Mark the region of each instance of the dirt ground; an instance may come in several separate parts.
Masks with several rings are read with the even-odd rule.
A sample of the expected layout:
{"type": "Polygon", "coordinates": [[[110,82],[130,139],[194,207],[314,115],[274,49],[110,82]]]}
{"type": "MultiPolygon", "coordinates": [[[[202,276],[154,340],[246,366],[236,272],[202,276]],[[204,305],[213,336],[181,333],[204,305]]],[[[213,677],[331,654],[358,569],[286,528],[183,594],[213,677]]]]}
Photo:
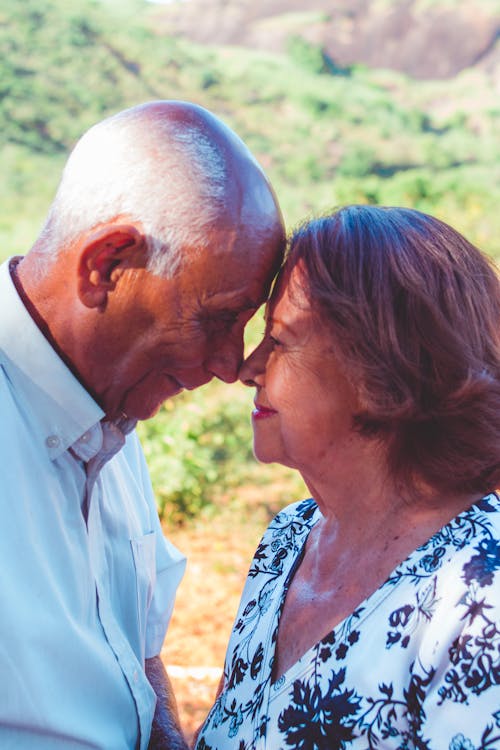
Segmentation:
{"type": "Polygon", "coordinates": [[[236,517],[233,523],[228,515],[199,522],[196,526],[183,529],[165,530],[169,537],[188,557],[186,573],[178,592],[173,616],[162,653],[162,657],[175,689],[182,724],[187,736],[191,739],[195,730],[200,726],[213,702],[223,666],[225,651],[249,565],[255,549],[267,523],[267,514],[261,510],[246,518],[236,517]]]}

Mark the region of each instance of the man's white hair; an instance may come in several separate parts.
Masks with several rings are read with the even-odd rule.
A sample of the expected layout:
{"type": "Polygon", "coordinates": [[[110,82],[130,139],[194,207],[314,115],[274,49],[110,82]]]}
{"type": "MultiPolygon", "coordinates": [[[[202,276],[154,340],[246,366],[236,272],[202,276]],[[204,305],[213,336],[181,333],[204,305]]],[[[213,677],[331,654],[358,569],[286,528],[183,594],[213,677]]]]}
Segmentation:
{"type": "Polygon", "coordinates": [[[183,118],[181,123],[166,115],[163,107],[142,105],[121,112],[95,125],[78,141],[66,164],[56,195],[37,244],[38,253],[44,256],[44,266],[49,258],[54,259],[82,234],[90,229],[115,221],[137,222],[146,239],[148,255],[147,269],[156,274],[170,276],[179,268],[184,247],[201,250],[206,246],[207,229],[224,210],[228,179],[227,159],[207,128],[205,120],[197,114],[200,108],[192,107],[192,116],[183,118]]]}

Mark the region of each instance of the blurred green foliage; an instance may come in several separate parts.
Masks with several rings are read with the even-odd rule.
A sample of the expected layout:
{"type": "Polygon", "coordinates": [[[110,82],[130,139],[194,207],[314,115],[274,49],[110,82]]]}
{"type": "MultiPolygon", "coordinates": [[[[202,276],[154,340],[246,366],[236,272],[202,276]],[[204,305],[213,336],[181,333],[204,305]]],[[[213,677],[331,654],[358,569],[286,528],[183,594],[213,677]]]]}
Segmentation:
{"type": "MultiPolygon", "coordinates": [[[[194,392],[182,394],[165,403],[155,418],[139,424],[138,429],[153,483],[160,515],[171,524],[181,524],[191,518],[202,515],[208,520],[222,507],[241,507],[242,499],[248,501],[250,506],[267,506],[276,511],[280,506],[307,495],[307,491],[299,475],[276,465],[268,466],[258,465],[253,457],[251,415],[253,392],[241,385],[228,386],[218,382],[212,382],[194,392]]],[[[249,327],[256,333],[255,321],[249,327]]]]}
{"type": "MultiPolygon", "coordinates": [[[[169,35],[159,7],[139,0],[43,0],[3,0],[0,9],[0,151],[3,169],[0,184],[0,227],[1,257],[25,252],[34,240],[55,189],[66,155],[80,134],[97,120],[122,108],[153,98],[189,99],[211,109],[235,129],[255,153],[273,182],[289,228],[305,217],[340,204],[358,202],[412,206],[439,215],[492,255],[499,255],[500,215],[500,111],[494,77],[478,70],[465,71],[452,81],[415,82],[395,72],[356,66],[340,69],[317,48],[299,37],[295,18],[285,55],[245,49],[200,47],[169,35]]],[[[299,489],[295,478],[277,467],[257,467],[251,457],[250,392],[216,383],[166,404],[156,418],[139,426],[161,511],[177,521],[238,493],[245,484],[267,483],[264,493],[279,493],[283,501],[299,489]]],[[[257,338],[257,324],[250,326],[250,339],[257,338]]]]}
{"type": "Polygon", "coordinates": [[[160,515],[167,513],[170,520],[177,523],[213,504],[216,498],[228,490],[232,485],[231,476],[240,481],[242,472],[235,466],[240,462],[246,463],[252,460],[250,423],[248,410],[246,419],[242,418],[242,402],[234,400],[227,389],[217,398],[207,398],[206,388],[191,394],[184,394],[166,403],[155,419],[141,424],[139,428],[149,468],[154,480],[155,489],[160,515]]]}

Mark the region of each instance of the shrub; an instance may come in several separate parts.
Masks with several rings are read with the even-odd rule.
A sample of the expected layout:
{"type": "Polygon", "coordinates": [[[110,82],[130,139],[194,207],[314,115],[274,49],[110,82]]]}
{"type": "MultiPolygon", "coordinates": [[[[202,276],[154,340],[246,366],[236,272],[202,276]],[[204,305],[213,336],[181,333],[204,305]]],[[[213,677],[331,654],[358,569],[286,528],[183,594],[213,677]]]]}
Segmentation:
{"type": "Polygon", "coordinates": [[[234,399],[236,387],[221,389],[218,383],[213,383],[195,392],[167,401],[154,419],[140,424],[138,429],[155,490],[160,517],[168,518],[169,522],[180,523],[194,516],[209,505],[229,487],[239,482],[245,470],[245,464],[252,459],[249,413],[251,407],[245,399],[234,399]]]}

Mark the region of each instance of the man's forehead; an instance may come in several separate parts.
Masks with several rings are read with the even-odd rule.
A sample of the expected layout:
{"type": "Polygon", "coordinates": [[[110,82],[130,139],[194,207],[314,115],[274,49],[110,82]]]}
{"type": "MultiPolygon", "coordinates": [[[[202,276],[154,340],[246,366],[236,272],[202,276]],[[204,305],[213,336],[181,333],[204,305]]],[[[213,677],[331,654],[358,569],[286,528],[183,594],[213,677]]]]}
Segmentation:
{"type": "Polygon", "coordinates": [[[204,299],[203,307],[206,311],[212,314],[225,313],[237,313],[249,310],[256,310],[262,304],[262,300],[257,300],[253,299],[249,296],[243,296],[229,292],[221,292],[209,295],[204,299]]]}
{"type": "Polygon", "coordinates": [[[241,310],[256,309],[267,300],[274,275],[272,270],[262,268],[255,268],[249,267],[242,267],[238,273],[232,272],[231,268],[220,268],[217,273],[213,275],[211,280],[206,275],[202,281],[202,290],[201,295],[204,306],[216,309],[225,308],[233,310],[241,310]]]}
{"type": "Polygon", "coordinates": [[[184,294],[197,298],[199,306],[208,314],[214,314],[221,310],[235,313],[257,310],[267,299],[273,279],[278,269],[278,258],[266,252],[249,252],[246,245],[233,243],[232,249],[218,250],[193,256],[185,265],[182,271],[184,278],[182,285],[184,294]]]}

